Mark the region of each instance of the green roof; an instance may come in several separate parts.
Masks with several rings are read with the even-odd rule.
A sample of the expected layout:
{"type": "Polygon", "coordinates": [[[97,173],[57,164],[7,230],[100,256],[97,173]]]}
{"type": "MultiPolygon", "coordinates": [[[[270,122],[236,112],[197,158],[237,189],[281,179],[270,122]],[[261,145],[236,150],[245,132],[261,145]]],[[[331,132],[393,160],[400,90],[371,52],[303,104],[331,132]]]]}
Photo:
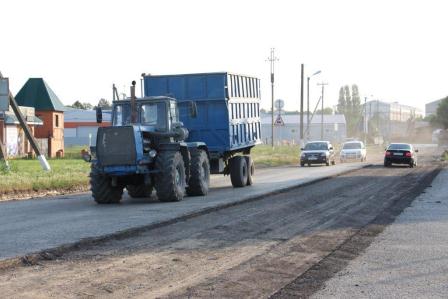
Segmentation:
{"type": "Polygon", "coordinates": [[[19,106],[23,106],[34,107],[36,111],[42,110],[45,111],[63,111],[65,110],[64,106],[57,96],[44,80],[41,78],[30,78],[21,89],[17,94],[15,98],[19,106]]]}

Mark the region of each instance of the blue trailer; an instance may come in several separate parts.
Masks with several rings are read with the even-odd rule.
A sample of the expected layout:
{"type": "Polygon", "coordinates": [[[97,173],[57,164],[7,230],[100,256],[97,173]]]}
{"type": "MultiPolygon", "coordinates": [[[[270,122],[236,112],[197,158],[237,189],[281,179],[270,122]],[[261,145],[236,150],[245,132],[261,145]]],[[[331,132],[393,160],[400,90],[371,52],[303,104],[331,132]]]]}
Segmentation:
{"type": "MultiPolygon", "coordinates": [[[[211,168],[211,173],[219,173],[230,174],[230,159],[238,153],[249,155],[252,147],[261,143],[260,100],[260,80],[252,77],[223,72],[219,73],[185,74],[175,75],[149,75],[144,77],[144,93],[146,97],[157,96],[169,96],[177,100],[181,120],[190,133],[187,142],[204,142],[207,146],[209,152],[211,168]],[[191,118],[188,112],[188,104],[192,101],[196,102],[198,114],[196,118],[191,118]]],[[[248,167],[253,169],[253,163],[247,155],[248,167]]]]}
{"type": "MultiPolygon", "coordinates": [[[[131,197],[149,197],[154,187],[160,201],[179,201],[186,195],[206,195],[209,189],[210,173],[229,174],[233,187],[241,187],[251,185],[254,172],[254,164],[250,156],[250,149],[261,142],[260,109],[260,82],[257,78],[226,73],[208,73],[206,74],[193,74],[154,76],[144,76],[145,96],[139,99],[135,97],[135,80],[131,88],[131,98],[123,100],[114,99],[112,111],[112,126],[98,128],[96,145],[91,148],[91,154],[84,158],[92,164],[90,176],[92,194],[96,202],[102,204],[120,202],[125,187],[131,197]]],[[[102,113],[100,107],[97,111],[97,122],[102,122],[102,113]]]]}

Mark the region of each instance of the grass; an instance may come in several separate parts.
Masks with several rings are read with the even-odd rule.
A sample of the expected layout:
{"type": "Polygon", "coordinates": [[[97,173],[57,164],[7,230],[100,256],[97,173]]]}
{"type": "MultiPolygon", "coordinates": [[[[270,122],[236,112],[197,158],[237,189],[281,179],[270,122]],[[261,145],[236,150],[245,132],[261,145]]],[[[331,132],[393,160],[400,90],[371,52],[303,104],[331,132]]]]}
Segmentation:
{"type": "Polygon", "coordinates": [[[300,156],[300,146],[296,145],[288,146],[276,146],[273,148],[269,145],[257,145],[251,150],[251,155],[257,167],[272,167],[285,165],[298,164],[300,156]]]}
{"type": "Polygon", "coordinates": [[[10,167],[8,172],[3,165],[0,168],[0,194],[35,191],[52,191],[57,190],[62,191],[77,190],[88,185],[88,176],[90,169],[90,164],[81,159],[80,152],[83,147],[66,148],[65,158],[59,159],[49,159],[48,161],[52,169],[51,173],[43,171],[37,159],[12,159],[8,160],[10,167]]]}
{"type": "Polygon", "coordinates": [[[443,153],[441,159],[442,157],[442,161],[448,161],[448,150],[445,150],[443,153]]]}

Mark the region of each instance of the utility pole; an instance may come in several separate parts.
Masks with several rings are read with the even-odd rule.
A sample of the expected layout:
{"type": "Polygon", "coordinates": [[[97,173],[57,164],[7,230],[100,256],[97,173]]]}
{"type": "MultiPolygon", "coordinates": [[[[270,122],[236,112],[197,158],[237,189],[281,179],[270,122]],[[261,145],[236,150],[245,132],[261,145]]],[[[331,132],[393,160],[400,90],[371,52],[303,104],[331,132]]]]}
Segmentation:
{"type": "Polygon", "coordinates": [[[306,138],[308,142],[310,130],[310,99],[309,86],[310,78],[321,73],[320,69],[310,76],[307,77],[307,125],[306,130],[307,134],[306,138]]]}
{"type": "MultiPolygon", "coordinates": [[[[14,97],[10,91],[9,92],[9,103],[11,106],[23,130],[40,163],[42,168],[46,171],[51,171],[51,168],[47,161],[45,157],[41,152],[39,146],[25,120],[25,118],[21,112],[17,103],[14,97]]],[[[1,72],[0,73],[0,79],[4,78],[1,72]]]]}
{"type": "Polygon", "coordinates": [[[367,139],[368,129],[367,112],[367,107],[366,103],[367,101],[367,97],[365,97],[364,108],[364,145],[367,146],[367,139]]]}
{"type": "Polygon", "coordinates": [[[271,144],[273,148],[274,146],[274,78],[275,62],[279,60],[278,59],[275,55],[275,48],[271,48],[270,57],[266,60],[270,62],[270,70],[271,90],[271,114],[272,118],[271,129],[271,144]]]}
{"type": "Polygon", "coordinates": [[[303,119],[304,97],[304,64],[301,64],[301,86],[300,105],[300,146],[303,147],[304,136],[303,125],[303,119]]]}
{"type": "Polygon", "coordinates": [[[316,85],[321,86],[322,90],[321,88],[321,140],[323,140],[324,136],[324,87],[329,84],[323,82],[316,85]]]}

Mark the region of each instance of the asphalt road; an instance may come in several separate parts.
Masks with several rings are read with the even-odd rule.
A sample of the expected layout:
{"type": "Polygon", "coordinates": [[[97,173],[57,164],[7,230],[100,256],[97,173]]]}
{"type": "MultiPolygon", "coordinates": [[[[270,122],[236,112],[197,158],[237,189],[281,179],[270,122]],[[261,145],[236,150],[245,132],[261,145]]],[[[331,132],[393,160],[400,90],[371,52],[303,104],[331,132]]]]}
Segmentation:
{"type": "MultiPolygon", "coordinates": [[[[262,297],[287,298],[307,297],[312,294],[329,278],[343,268],[347,261],[354,259],[374,238],[388,222],[383,214],[393,209],[398,215],[425,186],[431,183],[436,166],[422,164],[419,168],[396,167],[388,168],[378,165],[344,174],[330,179],[222,209],[210,212],[145,231],[124,238],[114,239],[69,251],[53,260],[41,260],[38,264],[27,267],[16,267],[0,271],[0,293],[6,297],[36,298],[43,297],[88,298],[97,297],[120,298],[184,298],[188,297],[243,298],[258,298],[262,297]],[[375,223],[376,230],[361,235],[363,243],[351,243],[370,223],[375,223]]],[[[348,167],[358,167],[352,163],[335,167],[326,167],[307,169],[287,168],[266,171],[259,179],[265,178],[265,183],[259,182],[260,187],[278,185],[286,178],[298,182],[297,174],[308,179],[317,173],[339,171],[348,167]]],[[[169,209],[169,204],[124,203],[122,207],[112,207],[110,211],[120,208],[150,209],[154,205],[169,209]]],[[[215,189],[215,193],[231,194],[231,188],[215,189]]],[[[86,211],[95,208],[93,204],[82,202],[86,211]]],[[[116,222],[118,214],[109,214],[116,222]]],[[[189,206],[190,199],[179,205],[189,206]]],[[[237,189],[242,192],[249,190],[237,189]]]]}
{"type": "Polygon", "coordinates": [[[305,183],[365,166],[365,163],[347,163],[329,167],[321,166],[300,168],[295,166],[256,170],[254,186],[232,189],[229,177],[213,176],[211,183],[212,187],[210,193],[205,197],[187,197],[182,202],[174,203],[161,203],[154,199],[132,199],[125,197],[120,205],[97,205],[92,199],[89,193],[30,200],[0,202],[0,261],[56,247],[67,244],[71,244],[87,238],[93,238],[113,234],[118,232],[154,224],[215,207],[229,204],[305,183]]]}

